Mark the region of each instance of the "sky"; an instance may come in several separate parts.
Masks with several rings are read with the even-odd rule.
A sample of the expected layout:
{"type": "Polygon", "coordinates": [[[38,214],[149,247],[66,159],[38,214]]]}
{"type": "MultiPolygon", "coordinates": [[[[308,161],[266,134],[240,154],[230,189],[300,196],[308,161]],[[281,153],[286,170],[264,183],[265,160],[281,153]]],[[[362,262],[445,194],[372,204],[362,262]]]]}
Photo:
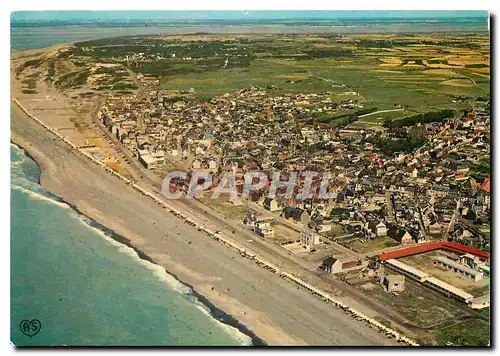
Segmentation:
{"type": "MultiPolygon", "coordinates": [[[[105,20],[206,20],[241,19],[245,18],[244,9],[240,11],[202,11],[198,10],[194,11],[20,11],[11,13],[11,21],[15,22],[20,21],[52,21],[57,20],[61,21],[80,20],[86,21],[105,20]]],[[[247,18],[252,19],[360,19],[387,18],[429,18],[488,17],[487,11],[424,11],[420,10],[412,11],[405,10],[399,11],[289,11],[259,11],[249,10],[247,18]]]]}

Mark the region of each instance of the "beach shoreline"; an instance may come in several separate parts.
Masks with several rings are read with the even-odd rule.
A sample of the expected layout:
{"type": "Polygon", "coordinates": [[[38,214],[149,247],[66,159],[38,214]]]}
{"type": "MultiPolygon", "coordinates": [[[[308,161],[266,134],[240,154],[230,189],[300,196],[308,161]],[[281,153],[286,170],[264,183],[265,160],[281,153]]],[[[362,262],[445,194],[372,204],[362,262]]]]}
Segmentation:
{"type": "MultiPolygon", "coordinates": [[[[206,282],[206,278],[199,275],[199,273],[203,273],[208,267],[202,269],[195,272],[184,266],[172,261],[161,253],[156,258],[157,249],[149,244],[143,249],[140,245],[144,243],[144,239],[136,235],[136,238],[130,239],[132,245],[154,261],[163,257],[163,263],[156,263],[185,284],[190,286],[201,297],[208,301],[219,310],[224,310],[225,314],[230,315],[242,325],[247,325],[247,329],[252,331],[261,340],[268,345],[304,345],[309,344],[316,345],[316,342],[306,342],[302,340],[295,335],[284,332],[281,327],[270,321],[268,314],[283,314],[278,311],[271,312],[272,306],[270,310],[259,302],[256,304],[267,310],[264,315],[259,311],[251,310],[247,309],[245,305],[241,305],[234,297],[222,296],[221,293],[212,293],[210,292],[214,287],[205,283],[197,284],[196,280],[206,282]],[[241,318],[246,315],[246,320],[255,325],[250,325],[241,318]],[[226,305],[226,308],[220,306],[221,303],[226,305]],[[253,314],[256,318],[249,317],[253,314]],[[200,287],[203,291],[198,291],[200,287]],[[214,301],[210,298],[210,293],[214,301]],[[263,330],[258,330],[260,326],[263,330]]],[[[84,215],[94,220],[100,224],[122,236],[134,236],[134,233],[127,234],[127,230],[119,223],[121,219],[117,219],[118,223],[104,214],[102,214],[97,210],[88,202],[84,202],[81,198],[76,200],[74,196],[68,198],[66,195],[74,191],[78,183],[73,181],[71,178],[74,174],[65,174],[66,182],[61,182],[59,178],[63,179],[55,161],[42,151],[38,146],[41,145],[47,145],[51,148],[55,148],[60,149],[63,143],[54,138],[47,138],[48,133],[36,124],[17,108],[18,114],[16,116],[16,109],[13,109],[12,118],[12,141],[17,145],[23,147],[38,164],[41,171],[40,180],[41,184],[44,188],[76,208],[84,215]],[[36,130],[29,135],[24,135],[17,132],[27,129],[31,130],[36,130]],[[69,183],[73,187],[65,186],[65,183],[69,183]],[[28,138],[23,136],[31,136],[28,138]]],[[[360,325],[358,321],[351,319],[340,312],[318,300],[306,292],[307,299],[314,303],[322,304],[321,308],[327,308],[329,313],[340,314],[347,319],[349,323],[356,324],[351,327],[357,328],[366,329],[373,335],[360,343],[347,341],[345,345],[355,345],[362,346],[375,335],[378,340],[375,344],[388,345],[394,345],[394,343],[376,331],[366,326],[360,325]]],[[[107,181],[110,177],[106,173],[90,167],[85,162],[85,166],[96,173],[102,173],[107,181]]],[[[258,271],[254,272],[266,274],[266,279],[272,277],[268,272],[253,264],[258,271]]],[[[245,259],[237,258],[231,257],[233,263],[240,262],[245,263],[245,259]]],[[[63,162],[62,165],[64,165],[84,159],[75,157],[71,161],[63,162]]],[[[289,311],[290,316],[294,314],[292,305],[284,308],[289,311]]],[[[289,288],[296,289],[290,283],[283,281],[282,287],[286,285],[289,288]]],[[[69,149],[64,149],[65,153],[55,155],[56,157],[64,156],[69,153],[69,149]]],[[[217,250],[226,253],[228,249],[217,247],[217,250]]],[[[220,277],[212,276],[207,279],[220,279],[220,277]]],[[[76,169],[79,173],[79,177],[83,178],[80,169],[76,169]]],[[[168,224],[170,229],[178,224],[168,224]]],[[[309,325],[303,325],[299,329],[307,328],[309,325]]],[[[228,278],[227,284],[234,285],[228,278]]],[[[307,308],[304,304],[303,311],[307,312],[307,308]]],[[[110,208],[109,202],[106,203],[107,208],[110,208]]],[[[268,283],[276,283],[269,279],[268,283]]],[[[134,198],[142,199],[133,194],[134,198]]],[[[343,345],[337,341],[333,345],[338,344],[343,345]]],[[[201,239],[207,240],[205,236],[201,239]]],[[[190,227],[185,227],[187,231],[190,227]]],[[[226,287],[226,291],[231,290],[226,287]]],[[[74,172],[75,169],[69,169],[74,172]]],[[[89,194],[93,197],[96,195],[89,194]]],[[[216,255],[214,259],[218,259],[216,255]]],[[[276,281],[280,281],[279,277],[276,281]]],[[[372,344],[372,341],[367,344],[372,344]]]]}
{"type": "Polygon", "coordinates": [[[102,215],[99,221],[85,210],[90,207],[85,205],[83,209],[81,204],[77,204],[54,192],[51,186],[49,177],[54,173],[54,166],[50,159],[45,155],[31,142],[13,132],[11,140],[14,144],[23,149],[31,159],[35,161],[40,169],[39,184],[52,195],[69,206],[75,211],[93,221],[100,226],[104,226],[107,231],[113,231],[113,236],[111,236],[114,240],[131,248],[138,253],[140,258],[160,266],[169,274],[192,290],[194,295],[201,303],[208,307],[214,317],[218,318],[224,316],[224,322],[229,325],[235,327],[246,335],[252,337],[252,343],[256,346],[263,346],[268,344],[262,338],[258,336],[234,316],[218,307],[205,296],[196,290],[196,286],[180,277],[177,273],[166,268],[159,263],[155,263],[155,259],[134,244],[129,238],[125,238],[122,234],[117,232],[107,224],[103,223],[102,215]]]}
{"type": "MultiPolygon", "coordinates": [[[[222,247],[197,229],[181,223],[171,214],[159,207],[101,168],[90,163],[23,113],[17,105],[11,105],[11,140],[36,161],[40,169],[40,185],[84,216],[127,240],[131,247],[145,260],[150,260],[197,293],[197,297],[204,305],[210,304],[213,315],[227,315],[240,331],[252,337],[254,344],[265,345],[365,346],[372,345],[397,345],[396,341],[347,315],[343,311],[329,305],[306,290],[296,286],[263,269],[231,249],[222,247]]],[[[67,98],[62,94],[43,86],[37,95],[22,95],[18,79],[11,77],[12,96],[20,99],[27,108],[48,125],[68,125],[69,119],[67,98]]],[[[46,54],[66,45],[58,45],[32,52],[46,54]]]]}
{"type": "MultiPolygon", "coordinates": [[[[108,228],[92,218],[86,215],[75,205],[54,194],[45,188],[41,182],[41,178],[43,170],[39,161],[31,155],[30,151],[14,140],[10,142],[21,149],[25,155],[34,161],[39,168],[40,172],[37,183],[49,193],[51,199],[69,206],[73,212],[85,218],[90,226],[100,231],[113,240],[132,249],[137,254],[140,259],[148,262],[162,268],[164,268],[158,264],[149,256],[138,248],[127,238],[108,228]]],[[[267,344],[244,325],[231,315],[218,308],[205,297],[196,291],[194,287],[178,278],[175,274],[165,269],[165,272],[190,289],[193,296],[209,310],[212,317],[222,323],[234,328],[251,339],[252,344],[248,346],[267,346],[267,344]]]]}

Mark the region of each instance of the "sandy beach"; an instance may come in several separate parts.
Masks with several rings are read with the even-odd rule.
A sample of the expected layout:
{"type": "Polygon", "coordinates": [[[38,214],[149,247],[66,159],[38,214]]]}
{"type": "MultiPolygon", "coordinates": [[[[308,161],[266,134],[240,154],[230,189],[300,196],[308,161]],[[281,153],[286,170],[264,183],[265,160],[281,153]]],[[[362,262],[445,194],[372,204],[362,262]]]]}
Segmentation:
{"type": "MultiPolygon", "coordinates": [[[[127,239],[131,245],[181,281],[189,285],[203,298],[238,321],[269,345],[340,345],[345,346],[398,345],[395,340],[387,338],[384,334],[349,316],[341,310],[324,302],[307,291],[260,267],[252,261],[242,257],[233,249],[223,246],[145,197],[121,180],[88,161],[26,115],[14,102],[11,108],[11,140],[26,150],[37,162],[41,169],[40,183],[44,188],[70,204],[90,218],[127,239]]],[[[113,144],[103,139],[88,118],[94,113],[96,104],[93,100],[83,101],[73,100],[49,87],[41,79],[37,83],[37,95],[23,93],[21,81],[12,74],[11,79],[12,98],[16,98],[34,115],[48,125],[56,128],[72,142],[82,145],[89,136],[99,140],[99,148],[112,156],[119,156],[113,144]]],[[[40,50],[13,54],[12,68],[25,56],[40,52],[40,50]]],[[[277,248],[259,243],[264,257],[268,259],[277,248]]],[[[294,261],[284,259],[285,267],[292,272],[299,272],[293,265],[294,261]]],[[[46,56],[58,50],[60,45],[42,51],[46,56]]],[[[126,168],[137,180],[141,176],[131,168],[126,168]]],[[[239,243],[246,245],[246,236],[241,236],[239,243]]],[[[331,293],[336,288],[326,285],[331,293]]],[[[184,205],[178,202],[177,208],[182,209],[184,205]]],[[[223,232],[232,226],[221,228],[223,232]]],[[[350,301],[350,305],[357,305],[355,301],[350,301]]]]}
{"type": "Polygon", "coordinates": [[[25,115],[17,106],[12,106],[11,124],[12,140],[29,152],[42,168],[41,184],[46,189],[77,207],[82,213],[130,240],[131,244],[142,251],[156,263],[188,284],[217,307],[238,320],[269,345],[394,345],[395,342],[301,289],[241,257],[237,252],[222,246],[194,228],[184,223],[107,172],[92,165],[25,115]]]}

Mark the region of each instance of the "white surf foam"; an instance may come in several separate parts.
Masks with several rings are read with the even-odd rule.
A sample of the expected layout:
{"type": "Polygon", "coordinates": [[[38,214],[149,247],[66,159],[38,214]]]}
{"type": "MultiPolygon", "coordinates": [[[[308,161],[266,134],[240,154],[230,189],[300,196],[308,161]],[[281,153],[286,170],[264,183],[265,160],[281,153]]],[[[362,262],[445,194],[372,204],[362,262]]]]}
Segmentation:
{"type": "Polygon", "coordinates": [[[43,193],[34,191],[19,185],[11,184],[11,188],[22,192],[26,194],[31,198],[34,199],[51,203],[55,205],[57,205],[65,209],[71,209],[71,207],[67,204],[63,202],[55,200],[52,198],[43,194],[43,193]]]}
{"type": "Polygon", "coordinates": [[[39,184],[28,177],[25,174],[21,167],[11,167],[11,185],[19,186],[32,191],[37,192],[41,192],[44,190],[43,189],[39,184]]]}
{"type": "Polygon", "coordinates": [[[23,149],[16,145],[11,143],[10,148],[11,146],[11,150],[19,157],[15,160],[11,160],[11,165],[18,166],[28,161],[29,157],[28,157],[23,149]]]}
{"type": "Polygon", "coordinates": [[[109,243],[117,247],[119,252],[128,256],[141,265],[147,268],[158,278],[170,288],[186,297],[194,306],[205,314],[211,317],[217,326],[221,328],[228,334],[243,345],[252,345],[252,339],[248,336],[237,329],[214,318],[209,309],[194,296],[192,289],[181,282],[171,275],[167,273],[165,269],[160,266],[140,258],[135,250],[117,241],[110,237],[103,231],[95,227],[90,225],[90,220],[86,217],[80,214],[79,220],[88,227],[105,239],[109,243]]]}
{"type": "Polygon", "coordinates": [[[119,252],[124,254],[130,257],[140,264],[148,269],[171,289],[181,294],[195,306],[199,310],[208,316],[210,316],[217,326],[221,328],[234,339],[243,345],[252,345],[252,341],[250,337],[241,332],[236,328],[222,322],[215,318],[207,307],[194,296],[192,289],[181,282],[171,275],[167,273],[164,268],[148,261],[141,259],[135,250],[117,241],[110,237],[103,231],[93,226],[91,220],[87,217],[76,212],[66,203],[55,200],[48,196],[43,194],[44,190],[40,185],[27,179],[22,168],[22,163],[25,163],[29,158],[22,149],[15,145],[11,144],[12,149],[19,153],[20,159],[16,161],[11,161],[11,188],[21,192],[33,199],[39,200],[54,204],[68,210],[72,210],[76,215],[79,221],[99,235],[107,242],[117,247],[119,252]]]}
{"type": "Polygon", "coordinates": [[[26,162],[26,161],[23,156],[20,160],[12,161],[11,162],[11,167],[14,166],[14,167],[21,166],[22,164],[26,162]]]}

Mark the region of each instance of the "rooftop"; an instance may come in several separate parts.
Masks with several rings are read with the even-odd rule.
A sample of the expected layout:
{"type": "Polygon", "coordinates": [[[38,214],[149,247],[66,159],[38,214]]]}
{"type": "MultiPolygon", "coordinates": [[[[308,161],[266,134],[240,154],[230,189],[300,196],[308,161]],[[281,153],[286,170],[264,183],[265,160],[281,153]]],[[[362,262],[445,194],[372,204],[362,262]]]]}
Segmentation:
{"type": "Polygon", "coordinates": [[[395,259],[390,259],[385,262],[387,263],[401,269],[413,274],[421,278],[424,278],[429,276],[428,274],[421,271],[406,264],[395,259]]]}
{"type": "Polygon", "coordinates": [[[435,260],[436,260],[442,263],[453,267],[463,272],[465,272],[469,274],[474,276],[482,272],[479,272],[473,269],[459,263],[447,257],[441,256],[435,258],[435,260]]]}
{"type": "Polygon", "coordinates": [[[426,281],[426,282],[433,284],[454,294],[466,300],[471,300],[475,297],[474,296],[464,291],[449,284],[434,277],[429,277],[426,281]]]}

